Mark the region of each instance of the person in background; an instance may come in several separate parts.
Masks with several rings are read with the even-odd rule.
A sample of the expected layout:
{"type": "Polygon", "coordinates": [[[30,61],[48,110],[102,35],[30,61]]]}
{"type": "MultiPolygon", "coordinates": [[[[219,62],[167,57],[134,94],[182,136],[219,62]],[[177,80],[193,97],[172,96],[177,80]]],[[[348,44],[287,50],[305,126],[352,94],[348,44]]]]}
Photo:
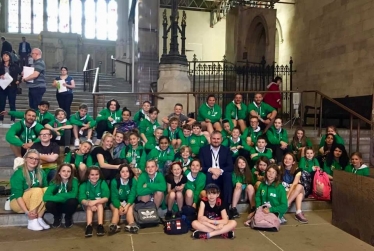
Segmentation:
{"type": "Polygon", "coordinates": [[[115,99],[112,99],[107,102],[106,106],[107,107],[100,111],[100,112],[96,119],[96,126],[97,140],[94,145],[99,145],[104,132],[108,132],[112,133],[114,130],[114,125],[120,122],[122,118],[121,117],[122,115],[120,110],[120,106],[119,102],[115,99]]]}
{"type": "Polygon", "coordinates": [[[240,127],[240,129],[242,133],[245,131],[246,127],[246,120],[248,111],[247,110],[247,106],[242,102],[243,98],[242,94],[238,93],[234,95],[234,100],[227,105],[225,111],[225,118],[227,119],[231,119],[234,125],[234,127],[240,127]]]}
{"type": "Polygon", "coordinates": [[[259,121],[259,125],[261,129],[265,129],[267,125],[271,124],[277,115],[277,111],[271,106],[263,101],[263,95],[260,93],[256,93],[254,97],[254,99],[253,103],[249,104],[248,107],[248,113],[253,117],[257,117],[259,121]]]}
{"type": "Polygon", "coordinates": [[[207,97],[206,102],[207,103],[203,104],[199,107],[197,121],[201,123],[202,127],[210,134],[215,130],[222,131],[222,127],[220,122],[222,115],[222,108],[216,103],[216,99],[214,95],[213,96],[212,94],[207,97]]]}
{"type": "MultiPolygon", "coordinates": [[[[8,73],[13,79],[11,83],[4,89],[0,87],[0,111],[4,111],[6,104],[6,100],[8,97],[9,108],[10,106],[10,111],[16,111],[16,102],[17,90],[19,82],[19,76],[21,73],[21,71],[17,64],[13,63],[11,56],[9,52],[4,52],[2,56],[2,61],[0,64],[0,79],[4,79],[5,78],[5,74],[8,73]]],[[[14,124],[15,120],[15,116],[11,116],[11,124],[14,124]]],[[[3,115],[1,115],[0,118],[0,125],[2,125],[3,121],[3,115]]]]}
{"type": "Polygon", "coordinates": [[[52,86],[57,88],[56,91],[56,97],[60,108],[61,108],[65,111],[67,115],[67,119],[71,118],[70,117],[71,111],[71,106],[73,99],[73,90],[75,87],[75,83],[74,79],[70,76],[68,74],[68,68],[66,67],[61,67],[60,69],[61,73],[59,77],[56,77],[52,85],[52,86]],[[67,89],[67,90],[63,92],[59,92],[60,86],[60,82],[63,81],[65,82],[61,84],[67,89]]]}
{"type": "Polygon", "coordinates": [[[23,35],[22,40],[22,41],[19,45],[18,53],[21,59],[20,67],[27,66],[28,66],[28,59],[30,55],[31,51],[31,48],[30,43],[27,42],[25,37],[23,35]]]}
{"type": "Polygon", "coordinates": [[[13,51],[12,45],[7,41],[6,40],[4,36],[1,37],[2,47],[1,51],[1,55],[2,57],[5,52],[9,52],[9,53],[13,51]]]}
{"type": "Polygon", "coordinates": [[[39,48],[35,48],[33,49],[32,50],[31,55],[34,61],[32,67],[34,67],[34,71],[30,76],[24,77],[22,78],[22,82],[26,82],[27,86],[29,89],[28,97],[29,99],[29,107],[35,110],[37,109],[39,104],[42,100],[44,94],[46,90],[45,71],[46,68],[44,60],[42,58],[42,52],[39,48]]]}
{"type": "Polygon", "coordinates": [[[165,124],[163,125],[167,125],[169,124],[169,120],[173,117],[177,117],[178,118],[180,123],[179,126],[183,126],[187,124],[190,125],[192,125],[196,120],[188,117],[182,113],[183,111],[183,105],[179,103],[176,103],[174,107],[174,113],[169,114],[168,116],[163,118],[162,121],[165,124]]]}
{"type": "Polygon", "coordinates": [[[267,86],[267,91],[271,92],[273,93],[266,93],[264,96],[263,101],[271,106],[275,109],[279,111],[279,110],[281,107],[281,98],[280,87],[282,83],[282,78],[278,76],[267,86]]]}

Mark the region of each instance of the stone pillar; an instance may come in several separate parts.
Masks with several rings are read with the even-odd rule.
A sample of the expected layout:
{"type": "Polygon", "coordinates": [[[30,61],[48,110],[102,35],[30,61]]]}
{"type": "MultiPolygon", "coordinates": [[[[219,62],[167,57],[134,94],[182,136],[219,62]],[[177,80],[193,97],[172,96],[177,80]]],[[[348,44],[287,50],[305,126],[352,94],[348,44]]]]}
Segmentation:
{"type": "Polygon", "coordinates": [[[118,27],[118,34],[116,44],[116,55],[114,55],[116,59],[124,60],[129,58],[130,55],[129,55],[127,51],[129,46],[129,26],[128,22],[129,4],[129,0],[123,0],[121,1],[117,1],[118,7],[118,19],[117,23],[118,27]]]}
{"type": "Polygon", "coordinates": [[[160,64],[159,69],[159,78],[157,84],[157,89],[160,96],[165,98],[163,99],[158,99],[156,104],[160,112],[159,116],[158,116],[160,124],[162,118],[168,115],[173,112],[173,108],[176,103],[182,103],[184,110],[184,114],[195,111],[195,99],[193,95],[188,96],[184,94],[167,94],[163,95],[162,92],[191,92],[191,82],[188,76],[188,66],[179,64],[160,64]]]}
{"type": "Polygon", "coordinates": [[[0,0],[0,32],[3,33],[7,32],[7,27],[8,23],[7,20],[8,12],[6,11],[8,8],[8,1],[4,0],[0,0]]]}

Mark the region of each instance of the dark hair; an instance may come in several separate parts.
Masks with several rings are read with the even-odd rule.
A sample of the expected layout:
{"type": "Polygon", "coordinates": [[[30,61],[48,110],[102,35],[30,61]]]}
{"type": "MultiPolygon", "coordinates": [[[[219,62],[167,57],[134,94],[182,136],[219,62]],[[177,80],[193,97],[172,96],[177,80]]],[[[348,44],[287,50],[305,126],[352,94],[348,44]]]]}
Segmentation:
{"type": "Polygon", "coordinates": [[[211,94],[207,96],[206,101],[207,102],[208,102],[209,98],[213,97],[215,99],[216,101],[216,99],[215,95],[211,94]]]}
{"type": "Polygon", "coordinates": [[[297,138],[297,133],[298,131],[302,131],[303,133],[303,135],[301,139],[301,147],[307,146],[306,145],[307,138],[305,134],[305,130],[302,128],[300,127],[296,129],[294,133],[293,139],[292,139],[291,143],[294,149],[296,149],[298,145],[299,141],[298,136],[297,138]]]}
{"type": "Polygon", "coordinates": [[[264,156],[262,156],[256,161],[255,165],[255,169],[260,172],[259,168],[258,167],[259,163],[262,162],[266,163],[268,168],[269,164],[270,166],[270,162],[268,158],[264,156]]]}
{"type": "Polygon", "coordinates": [[[249,184],[253,183],[252,182],[252,173],[249,167],[247,160],[242,156],[238,156],[235,162],[234,167],[234,172],[237,177],[241,176],[244,177],[244,183],[249,184]],[[246,165],[244,169],[244,173],[241,173],[238,164],[239,160],[243,160],[244,161],[246,165]]]}
{"type": "Polygon", "coordinates": [[[64,66],[63,66],[59,69],[61,70],[65,69],[68,73],[68,68],[64,66]]]}
{"type": "Polygon", "coordinates": [[[362,158],[362,153],[360,152],[356,152],[358,151],[354,152],[350,155],[350,159],[351,158],[354,156],[356,156],[360,158],[361,160],[362,158]]]}
{"type": "Polygon", "coordinates": [[[279,79],[282,83],[282,78],[278,76],[274,78],[273,82],[275,82],[275,83],[279,81],[279,79]]]}
{"type": "Polygon", "coordinates": [[[30,108],[25,111],[25,116],[28,112],[32,112],[36,114],[36,111],[33,109],[30,108]]]}
{"type": "Polygon", "coordinates": [[[82,105],[81,103],[78,109],[80,109],[78,110],[83,109],[88,110],[88,106],[86,104],[82,103],[82,105]]]}
{"type": "Polygon", "coordinates": [[[63,112],[66,118],[66,115],[67,117],[66,111],[65,111],[61,108],[57,108],[55,111],[55,117],[57,117],[60,112],[63,112]]]}
{"type": "Polygon", "coordinates": [[[149,103],[147,104],[151,105],[150,101],[144,101],[142,104],[149,103]]]}
{"type": "Polygon", "coordinates": [[[170,141],[169,137],[165,136],[161,136],[158,141],[160,145],[161,140],[166,139],[170,145],[170,141]]]}
{"type": "Polygon", "coordinates": [[[267,137],[265,135],[261,135],[257,137],[257,142],[260,140],[264,140],[266,144],[267,142],[267,137]]]}
{"type": "Polygon", "coordinates": [[[227,123],[231,124],[230,123],[228,119],[223,119],[222,121],[222,125],[226,123],[227,123]]]}
{"type": "Polygon", "coordinates": [[[48,128],[44,128],[46,127],[42,128],[39,133],[40,136],[40,132],[43,131],[49,131],[49,132],[52,136],[52,130],[48,128]]]}
{"type": "Polygon", "coordinates": [[[149,114],[153,113],[153,112],[157,111],[158,114],[159,112],[159,111],[157,107],[153,106],[149,109],[149,114]]]}
{"type": "Polygon", "coordinates": [[[324,152],[325,152],[330,149],[330,150],[334,148],[336,144],[336,139],[335,135],[334,135],[330,133],[326,134],[325,140],[323,148],[324,152]],[[332,136],[333,137],[333,141],[330,148],[328,146],[326,143],[326,140],[328,136],[332,136]]]}
{"type": "Polygon", "coordinates": [[[182,178],[184,174],[183,171],[182,163],[178,161],[174,161],[176,162],[172,162],[169,166],[168,175],[167,175],[170,180],[171,180],[175,177],[174,176],[172,172],[173,167],[174,165],[178,165],[181,169],[182,170],[181,175],[182,178]]]}
{"type": "Polygon", "coordinates": [[[115,102],[116,104],[116,110],[117,112],[120,108],[120,105],[118,101],[116,99],[112,99],[108,101],[106,107],[108,110],[111,104],[111,102],[115,102]]]}
{"type": "Polygon", "coordinates": [[[192,124],[191,128],[192,126],[192,130],[194,127],[199,127],[201,130],[202,126],[201,123],[197,121],[196,121],[192,124]]]}
{"type": "Polygon", "coordinates": [[[305,155],[307,150],[312,150],[313,152],[314,153],[315,153],[314,148],[311,146],[306,146],[304,150],[304,153],[305,155]]]}
{"type": "Polygon", "coordinates": [[[50,106],[50,103],[48,101],[44,101],[42,100],[38,105],[38,106],[47,105],[49,109],[50,106]]]}
{"type": "Polygon", "coordinates": [[[349,162],[349,158],[348,154],[344,145],[340,144],[334,144],[330,149],[330,151],[327,156],[326,159],[326,165],[330,168],[335,158],[334,153],[335,149],[337,148],[341,150],[342,152],[341,156],[340,156],[338,161],[340,165],[343,169],[347,166],[349,162]]]}
{"type": "Polygon", "coordinates": [[[126,107],[125,106],[122,110],[122,114],[127,111],[127,113],[128,111],[131,117],[131,111],[126,107]]]}
{"type": "Polygon", "coordinates": [[[337,135],[338,135],[338,132],[336,126],[332,125],[330,125],[326,127],[326,134],[328,134],[328,129],[330,128],[334,130],[337,135]]]}
{"type": "Polygon", "coordinates": [[[176,103],[174,107],[177,106],[179,106],[183,108],[183,105],[180,103],[176,103]]]}
{"type": "Polygon", "coordinates": [[[258,123],[259,121],[258,117],[252,116],[250,116],[249,119],[249,121],[253,119],[256,119],[258,123]]]}
{"type": "Polygon", "coordinates": [[[191,131],[192,130],[191,125],[187,124],[186,124],[182,126],[182,130],[187,130],[191,131]]]}
{"type": "Polygon", "coordinates": [[[179,118],[175,117],[171,117],[169,120],[169,126],[172,122],[176,122],[174,121],[178,122],[178,125],[180,121],[179,118]]]}
{"type": "Polygon", "coordinates": [[[271,164],[266,168],[265,173],[264,179],[267,183],[268,179],[267,181],[267,173],[270,169],[274,169],[277,173],[277,174],[273,183],[274,183],[275,186],[277,186],[281,183],[282,171],[278,168],[277,164],[271,164]]]}
{"type": "Polygon", "coordinates": [[[101,167],[95,166],[90,166],[92,167],[88,167],[86,173],[84,181],[88,181],[89,180],[88,178],[91,171],[95,171],[94,170],[99,172],[99,179],[101,180],[105,180],[105,178],[100,168],[101,167]]]}
{"type": "Polygon", "coordinates": [[[68,180],[67,185],[67,190],[69,193],[72,189],[72,180],[74,179],[74,175],[75,169],[71,164],[67,163],[64,163],[59,165],[56,171],[56,173],[52,181],[54,183],[57,185],[60,185],[62,183],[62,179],[59,173],[62,168],[66,166],[70,168],[71,170],[71,174],[68,180]]]}
{"type": "Polygon", "coordinates": [[[130,177],[129,175],[129,180],[131,180],[134,176],[134,174],[132,170],[128,164],[126,163],[122,164],[121,164],[118,169],[117,179],[120,179],[121,177],[120,173],[123,168],[126,167],[128,168],[129,173],[130,177]]]}
{"type": "MultiPolygon", "coordinates": [[[[6,55],[4,54],[8,55],[9,59],[9,66],[13,64],[13,60],[11,54],[11,52],[5,51],[5,53],[4,51],[2,56],[1,54],[1,60],[3,56],[4,55],[6,55]]],[[[1,64],[2,65],[4,65],[4,61],[2,59],[1,64]]]]}
{"type": "Polygon", "coordinates": [[[274,120],[273,122],[274,124],[275,120],[280,119],[283,124],[283,119],[282,118],[277,116],[274,120]]]}

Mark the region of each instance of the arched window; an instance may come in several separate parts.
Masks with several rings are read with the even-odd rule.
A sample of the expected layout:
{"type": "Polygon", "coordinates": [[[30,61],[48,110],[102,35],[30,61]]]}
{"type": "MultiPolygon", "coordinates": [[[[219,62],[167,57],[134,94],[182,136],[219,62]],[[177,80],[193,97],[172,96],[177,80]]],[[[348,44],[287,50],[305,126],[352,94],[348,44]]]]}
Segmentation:
{"type": "Polygon", "coordinates": [[[118,17],[118,5],[116,0],[47,0],[49,1],[39,0],[8,0],[8,27],[7,31],[10,33],[27,33],[39,34],[45,26],[48,31],[52,32],[73,33],[80,34],[89,39],[111,40],[115,41],[117,38],[118,27],[117,23],[118,17]],[[47,12],[47,20],[44,20],[43,14],[47,12]],[[84,35],[83,32],[83,20],[84,22],[84,35]],[[47,2],[45,7],[44,2],[47,2]]]}

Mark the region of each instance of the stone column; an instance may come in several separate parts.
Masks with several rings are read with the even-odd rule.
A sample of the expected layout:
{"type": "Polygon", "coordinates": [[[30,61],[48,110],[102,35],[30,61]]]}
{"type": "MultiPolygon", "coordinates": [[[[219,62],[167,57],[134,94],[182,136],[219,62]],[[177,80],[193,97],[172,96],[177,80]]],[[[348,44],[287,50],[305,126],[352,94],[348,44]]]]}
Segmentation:
{"type": "Polygon", "coordinates": [[[116,59],[125,60],[129,58],[130,56],[128,52],[129,44],[131,41],[129,35],[128,12],[129,14],[129,0],[124,0],[120,1],[117,1],[118,8],[117,13],[118,11],[118,22],[117,20],[118,29],[116,45],[116,55],[114,55],[116,59]]]}
{"type": "Polygon", "coordinates": [[[7,26],[8,24],[7,19],[8,15],[6,10],[8,9],[8,1],[4,0],[0,0],[0,32],[2,33],[6,33],[7,31],[7,26]]]}

